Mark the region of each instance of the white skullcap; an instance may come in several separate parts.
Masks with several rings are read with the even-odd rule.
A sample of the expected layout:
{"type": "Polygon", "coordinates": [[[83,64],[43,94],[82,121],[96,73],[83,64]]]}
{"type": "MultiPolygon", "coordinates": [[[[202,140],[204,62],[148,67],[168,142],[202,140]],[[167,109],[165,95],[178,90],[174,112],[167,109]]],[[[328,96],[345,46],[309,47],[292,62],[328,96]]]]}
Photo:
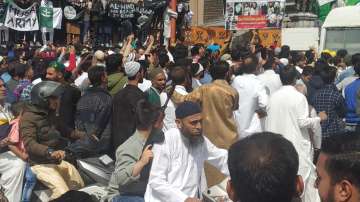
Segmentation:
{"type": "Polygon", "coordinates": [[[274,51],[275,55],[279,55],[281,51],[281,48],[279,47],[275,48],[274,51]]]}
{"type": "Polygon", "coordinates": [[[111,55],[116,53],[115,52],[111,50],[110,49],[107,53],[109,54],[107,55],[111,55]]]}
{"type": "Polygon", "coordinates": [[[231,60],[232,59],[230,54],[225,54],[221,56],[220,60],[223,61],[231,60]]]}
{"type": "Polygon", "coordinates": [[[284,65],[285,66],[287,66],[289,64],[289,60],[285,58],[281,58],[280,61],[280,63],[284,65]]]}
{"type": "Polygon", "coordinates": [[[195,75],[199,75],[202,71],[204,71],[203,65],[199,63],[197,64],[199,64],[199,68],[195,75]]]}
{"type": "Polygon", "coordinates": [[[140,63],[132,61],[130,62],[125,63],[124,68],[125,68],[125,72],[128,77],[132,77],[136,75],[139,71],[141,66],[140,63]]]}
{"type": "Polygon", "coordinates": [[[231,67],[235,64],[230,60],[226,60],[226,61],[229,65],[231,67]]]}
{"type": "Polygon", "coordinates": [[[97,50],[94,55],[97,60],[103,61],[105,58],[105,53],[103,51],[99,50],[97,50]]]}

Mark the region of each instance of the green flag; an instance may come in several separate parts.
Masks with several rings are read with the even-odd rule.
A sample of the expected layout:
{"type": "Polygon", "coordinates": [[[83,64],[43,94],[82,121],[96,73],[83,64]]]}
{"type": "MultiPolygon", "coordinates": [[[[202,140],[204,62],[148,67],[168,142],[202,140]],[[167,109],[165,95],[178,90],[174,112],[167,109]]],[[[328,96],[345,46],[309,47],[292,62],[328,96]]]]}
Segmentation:
{"type": "Polygon", "coordinates": [[[346,3],[347,6],[350,6],[358,4],[360,1],[360,0],[347,0],[346,3]]]}
{"type": "Polygon", "coordinates": [[[41,28],[50,28],[61,29],[62,14],[62,10],[61,8],[57,8],[41,6],[39,9],[40,18],[39,19],[39,23],[41,28]]]}
{"type": "Polygon", "coordinates": [[[40,7],[39,10],[40,15],[39,17],[40,27],[43,28],[53,28],[53,8],[49,7],[40,7]]]}
{"type": "Polygon", "coordinates": [[[320,20],[323,22],[325,21],[325,19],[330,11],[331,11],[332,7],[331,3],[326,3],[328,4],[320,5],[319,8],[319,13],[318,15],[320,20]]]}

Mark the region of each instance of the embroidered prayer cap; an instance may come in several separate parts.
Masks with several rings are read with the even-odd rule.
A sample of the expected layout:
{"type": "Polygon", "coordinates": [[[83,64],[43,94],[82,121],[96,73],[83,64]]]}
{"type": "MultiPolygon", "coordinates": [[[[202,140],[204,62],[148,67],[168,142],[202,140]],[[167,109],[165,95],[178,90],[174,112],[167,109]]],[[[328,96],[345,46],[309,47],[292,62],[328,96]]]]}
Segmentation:
{"type": "Polygon", "coordinates": [[[201,108],[199,104],[194,102],[186,101],[185,101],[177,107],[175,112],[177,120],[178,119],[182,119],[192,115],[201,113],[201,108]]]}
{"type": "Polygon", "coordinates": [[[124,68],[125,68],[125,72],[128,77],[132,77],[136,75],[139,71],[141,66],[140,63],[132,61],[133,62],[129,62],[125,63],[124,68]]]}

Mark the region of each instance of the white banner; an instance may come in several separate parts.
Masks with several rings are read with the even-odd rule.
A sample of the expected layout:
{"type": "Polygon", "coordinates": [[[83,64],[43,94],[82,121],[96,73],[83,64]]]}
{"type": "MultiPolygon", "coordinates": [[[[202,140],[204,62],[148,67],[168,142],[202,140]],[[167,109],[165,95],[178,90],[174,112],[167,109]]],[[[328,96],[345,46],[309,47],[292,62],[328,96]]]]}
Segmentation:
{"type": "Polygon", "coordinates": [[[62,19],[63,13],[61,8],[53,8],[53,28],[56,29],[61,29],[62,21],[62,19]]]}
{"type": "Polygon", "coordinates": [[[12,2],[8,5],[5,21],[5,26],[18,31],[32,31],[39,30],[38,18],[37,15],[36,4],[34,4],[28,8],[26,9],[22,9],[12,2]]]}
{"type": "Polygon", "coordinates": [[[323,6],[324,5],[332,2],[336,0],[318,0],[318,2],[319,6],[323,6]]]}

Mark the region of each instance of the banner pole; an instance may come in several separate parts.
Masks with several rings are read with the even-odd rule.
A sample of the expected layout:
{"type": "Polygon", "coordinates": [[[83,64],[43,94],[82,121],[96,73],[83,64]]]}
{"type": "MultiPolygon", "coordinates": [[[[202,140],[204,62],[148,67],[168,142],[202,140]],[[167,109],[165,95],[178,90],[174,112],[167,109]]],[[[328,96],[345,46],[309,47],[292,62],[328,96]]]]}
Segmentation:
{"type": "MultiPolygon", "coordinates": [[[[171,21],[171,36],[170,45],[171,45],[176,43],[176,19],[172,18],[171,21]]],[[[171,4],[171,9],[176,12],[177,12],[177,0],[171,0],[170,6],[171,4]]]]}

